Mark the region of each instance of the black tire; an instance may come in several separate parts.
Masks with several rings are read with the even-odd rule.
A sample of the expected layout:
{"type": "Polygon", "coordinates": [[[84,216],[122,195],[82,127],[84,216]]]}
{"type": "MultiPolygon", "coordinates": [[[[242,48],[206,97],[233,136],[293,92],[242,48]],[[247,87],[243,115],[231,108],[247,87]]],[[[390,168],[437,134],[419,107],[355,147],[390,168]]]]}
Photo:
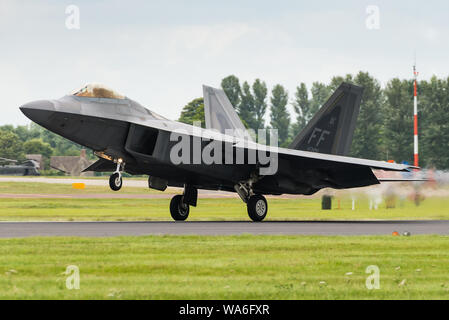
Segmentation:
{"type": "Polygon", "coordinates": [[[176,195],[171,199],[170,206],[170,211],[172,218],[176,221],[183,221],[187,219],[189,215],[189,212],[190,208],[188,204],[183,203],[183,196],[181,195],[176,195]]]}
{"type": "Polygon", "coordinates": [[[121,189],[122,185],[122,178],[120,174],[119,173],[115,173],[111,175],[109,179],[109,183],[110,187],[113,191],[117,191],[121,189]]]}
{"type": "Polygon", "coordinates": [[[247,208],[248,214],[251,219],[256,222],[260,222],[261,221],[266,217],[268,209],[268,205],[266,200],[264,196],[262,195],[257,194],[250,197],[247,203],[247,208]]]}

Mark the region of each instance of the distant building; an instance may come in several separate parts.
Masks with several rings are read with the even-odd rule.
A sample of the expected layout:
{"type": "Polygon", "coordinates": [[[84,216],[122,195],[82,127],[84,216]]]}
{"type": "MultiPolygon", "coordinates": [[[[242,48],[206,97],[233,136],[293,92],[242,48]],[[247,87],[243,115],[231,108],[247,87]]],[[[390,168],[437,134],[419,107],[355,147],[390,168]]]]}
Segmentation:
{"type": "Polygon", "coordinates": [[[86,150],[82,148],[80,156],[52,156],[50,159],[50,167],[54,169],[59,170],[69,175],[74,176],[93,176],[93,172],[81,172],[94,162],[89,160],[86,157],[86,150]]]}

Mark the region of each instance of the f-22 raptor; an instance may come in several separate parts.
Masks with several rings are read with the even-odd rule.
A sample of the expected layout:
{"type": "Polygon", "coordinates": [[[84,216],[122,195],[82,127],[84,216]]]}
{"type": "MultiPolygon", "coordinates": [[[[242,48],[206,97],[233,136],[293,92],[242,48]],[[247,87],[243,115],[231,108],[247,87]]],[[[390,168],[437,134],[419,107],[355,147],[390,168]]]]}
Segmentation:
{"type": "Polygon", "coordinates": [[[30,102],[19,108],[31,120],[51,131],[92,150],[99,159],[85,171],[112,172],[109,182],[111,189],[117,191],[122,187],[122,172],[137,175],[149,175],[148,187],[163,191],[169,186],[183,187],[183,194],[174,196],[170,203],[170,212],[173,220],[185,220],[189,215],[189,207],[197,205],[198,189],[217,190],[236,192],[247,206],[248,215],[254,221],[262,221],[267,215],[268,205],[264,195],[296,194],[311,195],[323,188],[343,189],[368,186],[380,183],[371,169],[394,171],[410,171],[414,166],[348,157],[359,112],[363,88],[347,83],[342,83],[287,148],[283,148],[254,142],[223,91],[203,85],[206,128],[200,128],[167,119],[145,108],[135,101],[101,85],[90,84],[71,94],[55,100],[45,100],[30,102]],[[207,161],[201,155],[210,149],[209,158],[222,161],[207,161]],[[180,150],[181,142],[187,142],[187,150],[180,150]],[[268,156],[262,157],[261,150],[268,156]],[[271,165],[272,172],[266,173],[271,165]]]}

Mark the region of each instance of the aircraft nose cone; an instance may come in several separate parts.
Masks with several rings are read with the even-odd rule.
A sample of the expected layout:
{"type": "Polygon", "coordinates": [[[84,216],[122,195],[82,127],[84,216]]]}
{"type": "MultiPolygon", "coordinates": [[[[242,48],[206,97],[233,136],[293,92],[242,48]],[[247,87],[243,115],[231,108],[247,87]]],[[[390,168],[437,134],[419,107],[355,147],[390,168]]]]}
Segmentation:
{"type": "Polygon", "coordinates": [[[41,100],[37,101],[34,101],[26,104],[20,107],[20,109],[24,115],[28,117],[31,120],[37,123],[45,126],[46,123],[48,123],[50,117],[55,110],[54,104],[49,100],[41,100]]]}

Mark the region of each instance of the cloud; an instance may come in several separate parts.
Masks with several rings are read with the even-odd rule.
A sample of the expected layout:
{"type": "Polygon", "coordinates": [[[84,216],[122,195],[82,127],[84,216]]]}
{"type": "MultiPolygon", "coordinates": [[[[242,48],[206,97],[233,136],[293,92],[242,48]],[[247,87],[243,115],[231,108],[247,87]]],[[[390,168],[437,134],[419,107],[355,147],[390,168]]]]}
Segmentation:
{"type": "Polygon", "coordinates": [[[415,44],[424,41],[429,45],[417,48],[418,62],[422,77],[432,69],[447,70],[449,66],[447,59],[448,43],[442,40],[449,34],[447,24],[425,18],[415,27],[420,30],[418,42],[407,21],[414,21],[409,12],[398,10],[385,3],[381,7],[381,30],[368,32],[365,26],[365,5],[355,1],[351,4],[329,3],[323,5],[288,3],[273,4],[267,2],[253,10],[259,2],[247,3],[244,8],[232,3],[219,5],[209,2],[202,7],[187,3],[143,2],[131,5],[127,2],[97,2],[79,1],[81,22],[81,30],[66,30],[65,25],[65,5],[70,3],[0,0],[0,71],[0,84],[8,93],[3,97],[2,122],[27,123],[26,118],[19,113],[17,106],[30,100],[45,98],[57,98],[89,82],[103,83],[136,100],[157,112],[173,119],[178,117],[181,109],[188,101],[202,95],[201,84],[219,86],[222,78],[233,73],[243,81],[261,78],[271,87],[278,83],[283,84],[292,96],[297,85],[302,81],[309,85],[314,81],[329,81],[332,76],[366,70],[384,82],[393,76],[410,77],[415,44]]]}
{"type": "Polygon", "coordinates": [[[435,42],[439,40],[439,33],[437,29],[433,27],[424,27],[421,32],[424,38],[428,40],[430,42],[435,42]]]}

